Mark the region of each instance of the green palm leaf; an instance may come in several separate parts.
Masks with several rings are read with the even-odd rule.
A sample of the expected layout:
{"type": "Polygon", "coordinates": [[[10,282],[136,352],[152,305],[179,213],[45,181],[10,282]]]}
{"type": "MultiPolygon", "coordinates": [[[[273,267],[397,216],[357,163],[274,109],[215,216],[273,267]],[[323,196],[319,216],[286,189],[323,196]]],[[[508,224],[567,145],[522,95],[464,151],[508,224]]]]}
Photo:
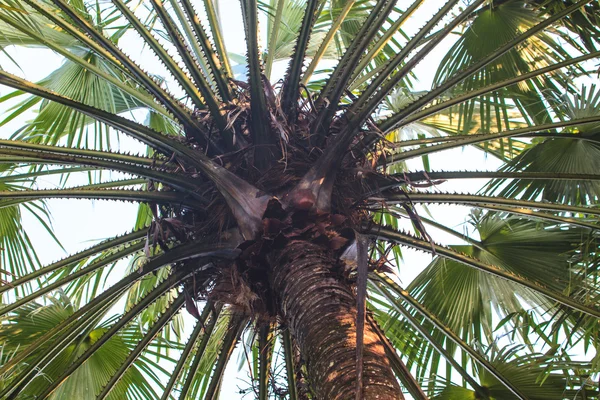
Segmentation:
{"type": "MultiPolygon", "coordinates": [[[[20,348],[26,345],[73,313],[74,307],[65,295],[51,299],[51,305],[32,304],[20,310],[17,314],[5,320],[0,331],[0,344],[5,351],[14,351],[17,355],[20,348]]],[[[79,369],[65,381],[58,391],[53,394],[52,398],[57,399],[74,396],[81,399],[95,399],[95,394],[110,377],[111,373],[116,370],[129,352],[127,342],[122,336],[114,336],[108,343],[97,352],[79,369]]],[[[44,371],[44,375],[38,377],[28,385],[27,395],[31,396],[40,392],[48,378],[58,376],[72,358],[78,356],[105,332],[106,328],[100,324],[95,327],[91,327],[80,339],[77,343],[64,350],[44,371]]],[[[155,397],[155,390],[148,380],[142,373],[144,360],[138,360],[136,366],[128,371],[121,383],[117,384],[110,398],[116,399],[131,398],[142,396],[148,398],[155,397]]],[[[9,379],[6,383],[11,384],[9,379]]]]}
{"type": "MultiPolygon", "coordinates": [[[[156,104],[148,96],[130,84],[120,83],[119,87],[95,73],[95,69],[118,82],[123,82],[126,78],[120,70],[110,63],[84,48],[74,46],[67,54],[69,57],[62,66],[38,83],[43,87],[92,106],[115,113],[121,113],[156,104]]],[[[21,129],[17,137],[40,143],[56,144],[62,139],[70,145],[104,148],[110,148],[110,138],[108,129],[104,126],[95,124],[92,119],[84,117],[70,109],[54,103],[40,102],[38,98],[31,97],[14,106],[2,123],[4,124],[24,113],[39,107],[37,116],[21,129]]],[[[56,46],[59,50],[68,47],[52,35],[38,29],[29,28],[20,32],[30,40],[12,42],[25,46],[56,46]]],[[[14,13],[5,17],[7,21],[21,29],[27,21],[23,21],[23,13],[14,13]]],[[[23,92],[16,92],[3,97],[0,101],[8,101],[23,92]]],[[[39,16],[28,12],[26,15],[30,18],[39,18],[39,16]]],[[[96,21],[102,25],[104,21],[96,21]]],[[[42,25],[47,29],[48,25],[42,25]]]]}
{"type": "MultiPolygon", "coordinates": [[[[595,89],[599,18],[595,1],[449,0],[436,4],[415,0],[405,4],[394,0],[242,0],[237,11],[217,0],[3,0],[0,5],[0,45],[8,61],[0,71],[0,83],[15,90],[0,97],[5,131],[0,142],[0,398],[214,399],[231,396],[234,386],[226,372],[234,354],[249,379],[241,391],[266,399],[403,399],[403,389],[417,399],[588,399],[599,395],[588,383],[599,371],[597,358],[589,359],[598,344],[598,214],[600,93],[595,89]],[[46,266],[38,261],[29,225],[42,226],[53,238],[46,198],[125,201],[138,203],[134,232],[114,237],[46,266]],[[34,83],[26,80],[33,65],[19,64],[21,49],[46,49],[61,65],[34,83]],[[248,73],[234,76],[226,49],[232,45],[229,18],[241,11],[247,57],[232,55],[248,73]],[[402,287],[392,273],[407,269],[400,245],[434,254],[429,266],[414,265],[416,278],[402,287]],[[458,160],[460,148],[479,149],[503,163],[497,172],[458,160]],[[485,194],[459,193],[461,179],[487,179],[485,194]],[[476,208],[463,232],[455,229],[456,212],[466,205],[476,208]],[[416,92],[411,85],[441,56],[437,73],[416,92]],[[439,218],[419,216],[431,202],[448,212],[439,218]],[[407,171],[420,156],[424,170],[407,171]],[[283,65],[290,65],[281,83],[275,81],[283,65]]],[[[75,223],[68,234],[78,239],[80,231],[75,223]]]]}
{"type": "MultiPolygon", "coordinates": [[[[600,154],[600,147],[598,143],[579,139],[563,141],[559,139],[543,139],[534,143],[513,160],[502,167],[502,171],[518,172],[547,172],[555,174],[566,173],[580,173],[596,171],[600,168],[598,161],[600,154]]],[[[515,198],[532,199],[541,198],[548,201],[572,204],[596,204],[600,196],[600,188],[597,181],[584,181],[566,182],[562,181],[536,182],[526,179],[519,179],[508,183],[498,180],[492,181],[486,189],[486,193],[496,193],[502,196],[515,198]]],[[[559,105],[564,108],[564,114],[570,117],[583,117],[594,115],[600,106],[600,92],[593,85],[589,90],[585,87],[572,98],[568,97],[559,105]]],[[[572,132],[585,136],[596,133],[600,127],[597,123],[571,128],[572,132]]]]}
{"type": "MultiPolygon", "coordinates": [[[[534,26],[539,20],[538,11],[528,6],[525,2],[515,0],[498,4],[494,2],[476,15],[469,26],[443,59],[434,82],[439,85],[455,73],[486,56],[524,31],[534,26]],[[490,38],[483,43],[479,38],[483,36],[490,38]]],[[[559,74],[548,78],[540,78],[482,97],[478,111],[482,122],[482,131],[486,132],[493,128],[500,128],[506,122],[500,111],[489,106],[489,102],[498,102],[493,97],[498,96],[504,101],[511,99],[525,116],[535,123],[540,123],[550,120],[550,115],[540,101],[557,101],[563,89],[572,90],[568,80],[564,75],[559,74]]],[[[474,89],[484,85],[499,81],[531,71],[533,64],[537,69],[563,60],[569,56],[551,35],[541,34],[529,40],[526,46],[514,49],[500,57],[463,82],[460,86],[454,89],[455,93],[474,89]]],[[[460,117],[457,122],[464,124],[469,120],[465,115],[474,104],[467,102],[459,109],[460,117]]]]}
{"type": "MultiPolygon", "coordinates": [[[[561,372],[561,366],[576,365],[576,363],[554,358],[546,355],[536,354],[526,356],[515,354],[517,349],[511,349],[503,351],[491,355],[491,362],[506,376],[521,387],[529,399],[544,399],[585,398],[589,396],[593,398],[597,393],[586,380],[585,372],[578,376],[568,376],[561,372]]],[[[450,385],[440,390],[433,398],[439,400],[463,400],[472,399],[475,393],[468,389],[456,386],[450,385]]],[[[491,399],[499,399],[508,398],[512,395],[501,385],[486,373],[482,371],[479,375],[482,385],[487,389],[491,399]]]]}

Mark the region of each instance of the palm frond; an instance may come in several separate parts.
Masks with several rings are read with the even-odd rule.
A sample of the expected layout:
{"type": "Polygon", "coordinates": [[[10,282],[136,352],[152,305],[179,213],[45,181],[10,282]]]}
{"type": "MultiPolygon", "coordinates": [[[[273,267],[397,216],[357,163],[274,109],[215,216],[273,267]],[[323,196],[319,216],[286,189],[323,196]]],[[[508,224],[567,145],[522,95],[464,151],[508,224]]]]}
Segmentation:
{"type": "Polygon", "coordinates": [[[455,250],[437,245],[410,235],[402,233],[385,228],[379,227],[367,232],[374,237],[381,238],[427,252],[434,252],[446,258],[471,267],[475,269],[506,280],[512,282],[519,284],[527,288],[540,293],[552,300],[589,315],[600,315],[600,311],[588,306],[582,304],[554,289],[549,288],[529,279],[521,277],[512,271],[508,271],[488,263],[489,262],[482,262],[465,254],[455,250]]]}
{"type": "MultiPolygon", "coordinates": [[[[402,398],[402,390],[419,399],[596,398],[598,393],[588,379],[598,374],[599,295],[598,194],[599,93],[595,88],[599,11],[595,2],[542,0],[444,1],[435,9],[418,0],[402,5],[394,0],[241,0],[246,56],[227,53],[223,33],[230,41],[229,13],[218,0],[23,0],[4,0],[0,6],[0,47],[7,62],[0,74],[0,85],[10,88],[0,100],[5,109],[1,125],[8,129],[0,144],[0,398],[162,399],[227,397],[232,393],[224,374],[240,340],[240,367],[250,376],[240,394],[254,393],[259,398],[402,398]],[[49,217],[56,198],[134,202],[135,229],[48,264],[38,260],[40,246],[27,235],[34,224],[57,241],[49,217]],[[31,76],[32,63],[23,63],[20,50],[44,49],[56,69],[31,76]],[[459,155],[460,148],[494,156],[486,166],[459,155]],[[488,179],[487,187],[461,194],[462,180],[488,179]],[[413,266],[413,249],[434,255],[432,262],[413,266]],[[237,62],[236,74],[247,68],[247,81],[233,75],[230,60],[237,62]],[[270,81],[285,65],[289,66],[281,82],[270,81]],[[466,206],[472,208],[468,226],[461,222],[466,206]],[[418,275],[411,283],[398,284],[407,275],[418,275]]],[[[75,224],[66,234],[79,240],[80,229],[75,224]]]]}
{"type": "Polygon", "coordinates": [[[248,76],[248,82],[250,86],[250,95],[251,121],[253,129],[253,140],[256,145],[255,156],[257,160],[257,167],[262,170],[268,166],[268,160],[272,151],[269,147],[274,144],[273,135],[271,131],[269,113],[267,106],[267,100],[264,87],[261,61],[259,55],[258,38],[257,33],[258,25],[257,21],[258,15],[257,3],[256,0],[241,0],[242,7],[247,46],[248,76]]]}
{"type": "Polygon", "coordinates": [[[282,107],[283,112],[288,115],[289,121],[293,123],[296,120],[294,115],[300,90],[299,84],[303,66],[305,61],[306,52],[310,38],[311,31],[317,16],[317,12],[319,9],[320,0],[308,0],[301,27],[291,61],[288,67],[284,81],[281,97],[282,107]]]}
{"type": "Polygon", "coordinates": [[[425,95],[409,104],[400,112],[388,120],[387,124],[392,125],[392,119],[399,121],[417,111],[436,98],[468,77],[471,76],[484,67],[503,55],[515,48],[515,46],[534,36],[557,21],[575,11],[581,6],[590,1],[583,0],[566,8],[562,11],[543,21],[537,24],[523,33],[517,35],[513,38],[479,60],[473,63],[461,71],[448,78],[442,83],[425,95]]]}

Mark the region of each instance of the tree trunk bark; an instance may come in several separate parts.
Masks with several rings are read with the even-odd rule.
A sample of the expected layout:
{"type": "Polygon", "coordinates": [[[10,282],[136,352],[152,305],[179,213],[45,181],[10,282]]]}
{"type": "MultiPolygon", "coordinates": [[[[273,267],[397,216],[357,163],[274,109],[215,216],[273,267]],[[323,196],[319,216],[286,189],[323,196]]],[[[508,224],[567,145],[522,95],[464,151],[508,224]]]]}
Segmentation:
{"type": "MultiPolygon", "coordinates": [[[[347,400],[355,398],[356,368],[356,299],[348,287],[339,280],[333,272],[336,262],[328,254],[327,250],[309,242],[296,240],[288,243],[285,248],[272,256],[270,260],[272,271],[272,287],[278,297],[279,311],[297,342],[307,367],[309,380],[318,399],[331,400],[339,399],[347,400]]],[[[404,399],[385,353],[384,347],[376,333],[366,323],[364,332],[363,383],[363,399],[393,400],[404,399]]]]}

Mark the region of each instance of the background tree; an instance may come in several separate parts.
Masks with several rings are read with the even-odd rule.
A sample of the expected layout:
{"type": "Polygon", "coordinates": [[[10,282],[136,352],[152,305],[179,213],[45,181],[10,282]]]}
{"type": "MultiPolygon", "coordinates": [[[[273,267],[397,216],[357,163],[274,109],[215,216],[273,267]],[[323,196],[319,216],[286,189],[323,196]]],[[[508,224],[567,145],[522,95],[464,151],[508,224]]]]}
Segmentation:
{"type": "Polygon", "coordinates": [[[1,0],[0,5],[0,42],[10,61],[10,45],[50,49],[65,59],[62,65],[35,84],[2,69],[0,83],[16,90],[0,100],[23,99],[5,113],[3,126],[35,109],[35,117],[0,142],[0,238],[2,242],[0,353],[0,399],[216,398],[222,385],[225,368],[238,342],[242,341],[252,378],[248,390],[258,398],[399,399],[406,393],[417,399],[597,399],[597,357],[599,310],[597,304],[600,93],[592,83],[597,72],[600,9],[594,1],[445,1],[428,8],[431,2],[288,0],[240,0],[247,50],[244,58],[227,52],[217,3],[212,0],[85,1],[81,0],[1,0]],[[55,198],[117,200],[140,204],[135,228],[52,264],[42,266],[22,223],[22,215],[29,212],[52,234],[45,200],[55,198]],[[441,151],[471,146],[503,162],[499,171],[430,170],[430,161],[441,151]],[[433,254],[433,260],[405,290],[397,278],[401,245],[433,254]],[[426,215],[428,203],[472,207],[469,229],[462,233],[426,215]],[[411,91],[421,61],[438,48],[448,49],[427,92],[411,91]],[[165,71],[161,77],[149,73],[121,41],[134,33],[165,71]],[[477,193],[441,193],[444,181],[484,177],[489,183],[477,193]],[[132,155],[110,137],[115,134],[142,142],[144,151],[132,155]],[[183,314],[195,318],[190,337],[183,336],[183,314]],[[288,63],[282,81],[274,81],[277,61],[288,63]],[[53,177],[60,187],[44,189],[40,177],[53,177]],[[411,172],[406,161],[422,159],[423,170],[411,172]],[[68,181],[75,176],[87,176],[87,184],[74,187],[68,181]],[[412,18],[427,17],[423,27],[411,30],[412,18]],[[440,245],[434,231],[456,239],[440,245]],[[266,22],[266,37],[259,36],[258,19],[266,22]],[[583,352],[588,361],[574,361],[583,352]]]}

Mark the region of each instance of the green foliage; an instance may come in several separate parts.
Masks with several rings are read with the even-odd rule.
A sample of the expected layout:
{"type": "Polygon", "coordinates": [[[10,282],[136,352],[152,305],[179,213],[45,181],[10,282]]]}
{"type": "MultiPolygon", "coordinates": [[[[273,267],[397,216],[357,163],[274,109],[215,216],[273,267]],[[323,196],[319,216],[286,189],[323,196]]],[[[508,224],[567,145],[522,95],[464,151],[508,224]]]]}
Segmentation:
{"type": "MultiPolygon", "coordinates": [[[[393,364],[400,381],[422,386],[431,399],[596,399],[600,364],[598,336],[598,218],[600,155],[600,91],[596,86],[600,15],[598,1],[500,0],[440,3],[441,11],[420,0],[405,5],[389,0],[326,1],[278,0],[241,2],[248,50],[241,58],[248,68],[248,83],[233,79],[223,31],[227,30],[227,12],[214,0],[195,1],[3,0],[0,5],[0,47],[4,54],[0,83],[18,89],[1,97],[3,128],[19,124],[15,132],[3,132],[0,154],[0,398],[90,399],[107,395],[108,399],[203,398],[222,390],[224,369],[240,337],[246,342],[242,359],[253,376],[248,390],[261,398],[295,399],[308,390],[303,356],[281,317],[274,316],[277,299],[255,309],[258,299],[271,294],[268,272],[239,269],[261,252],[252,246],[269,235],[270,220],[262,216],[276,196],[286,210],[298,206],[286,197],[294,184],[317,199],[335,198],[336,213],[349,215],[356,232],[364,228],[373,238],[369,300],[372,313],[397,353],[393,364]],[[140,204],[134,231],[43,267],[23,221],[25,213],[56,242],[45,200],[55,197],[133,201],[140,204]],[[439,159],[453,180],[463,178],[442,151],[469,145],[502,161],[498,174],[478,172],[486,182],[482,194],[451,195],[428,187],[443,184],[426,175],[439,159]],[[35,83],[20,78],[19,49],[51,50],[62,64],[35,83]],[[475,207],[463,232],[434,218],[421,218],[415,205],[430,202],[475,207]],[[434,258],[403,291],[389,272],[409,267],[399,244],[434,253],[434,258]],[[164,77],[153,76],[127,55],[139,52],[124,45],[134,35],[141,48],[150,47],[164,77]],[[429,52],[445,48],[429,89],[415,90],[429,52]],[[408,170],[413,157],[421,157],[425,180],[410,182],[408,170]],[[275,62],[290,63],[282,85],[270,82],[275,62]],[[127,136],[142,142],[133,151],[146,157],[130,156],[121,141],[127,136]],[[442,247],[429,228],[439,229],[452,237],[442,247]],[[70,177],[85,178],[89,184],[71,188],[70,177]],[[199,319],[190,337],[185,325],[193,318],[199,319]],[[271,181],[279,179],[277,191],[269,192],[271,181]],[[267,22],[264,36],[258,21],[267,22]]],[[[336,267],[345,284],[354,285],[357,264],[351,239],[336,267]]],[[[334,236],[324,222],[316,223],[327,242],[334,236]]]]}
{"type": "MultiPolygon", "coordinates": [[[[597,142],[584,139],[563,140],[548,138],[534,141],[536,142],[500,169],[504,171],[535,172],[569,173],[587,173],[600,170],[600,146],[597,142]]],[[[548,201],[572,204],[595,204],[600,196],[600,188],[596,181],[577,181],[573,182],[563,181],[540,182],[524,179],[517,179],[510,182],[492,181],[486,189],[487,193],[495,193],[505,197],[517,197],[531,200],[541,198],[548,201]]],[[[572,97],[566,95],[560,106],[563,110],[563,115],[573,118],[579,118],[595,115],[600,105],[600,92],[593,86],[589,88],[582,87],[581,91],[572,97]]],[[[569,129],[574,133],[579,133],[583,137],[594,135],[600,127],[597,123],[569,129]]]]}
{"type": "MultiPolygon", "coordinates": [[[[139,336],[140,332],[133,329],[120,335],[114,336],[102,347],[80,368],[67,378],[51,398],[56,399],[71,397],[82,399],[95,399],[97,393],[109,379],[129,353],[131,342],[124,337],[139,336]]],[[[22,308],[12,316],[3,320],[3,326],[0,332],[0,344],[5,354],[15,354],[21,347],[31,345],[38,336],[51,329],[74,312],[74,307],[65,295],[55,298],[50,298],[51,302],[47,305],[32,303],[22,308]]],[[[105,322],[89,328],[77,341],[63,350],[44,370],[42,374],[27,386],[26,396],[34,396],[42,391],[48,379],[59,376],[72,359],[80,355],[107,330],[105,322]]],[[[111,399],[134,398],[141,399],[155,397],[155,390],[141,371],[152,371],[152,364],[145,365],[145,360],[138,360],[117,385],[109,397],[111,399]]],[[[5,379],[0,389],[5,389],[11,385],[10,379],[5,379]]],[[[47,343],[39,347],[38,351],[48,351],[49,347],[47,343]]]]}

